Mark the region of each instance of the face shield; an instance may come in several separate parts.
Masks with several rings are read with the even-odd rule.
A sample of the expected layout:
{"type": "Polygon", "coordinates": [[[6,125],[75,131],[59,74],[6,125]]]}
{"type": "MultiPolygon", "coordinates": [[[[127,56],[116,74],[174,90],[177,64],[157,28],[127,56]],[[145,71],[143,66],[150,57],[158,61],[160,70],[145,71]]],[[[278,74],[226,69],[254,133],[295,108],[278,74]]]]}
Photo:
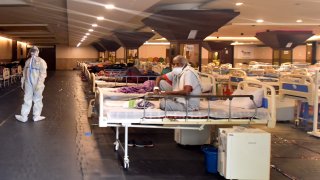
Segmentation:
{"type": "Polygon", "coordinates": [[[39,55],[39,51],[38,47],[34,46],[30,49],[29,54],[32,56],[38,56],[39,55]]]}

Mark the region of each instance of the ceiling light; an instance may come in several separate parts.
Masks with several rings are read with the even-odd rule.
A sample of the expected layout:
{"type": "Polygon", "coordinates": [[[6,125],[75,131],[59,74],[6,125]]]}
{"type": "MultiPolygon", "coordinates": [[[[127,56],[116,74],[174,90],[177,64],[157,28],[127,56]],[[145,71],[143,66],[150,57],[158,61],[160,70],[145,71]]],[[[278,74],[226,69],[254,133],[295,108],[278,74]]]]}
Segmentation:
{"type": "Polygon", "coordinates": [[[83,40],[85,39],[81,39],[81,42],[85,41],[83,40]]]}
{"type": "Polygon", "coordinates": [[[297,23],[301,23],[304,22],[300,19],[296,20],[297,23]]]}
{"type": "Polygon", "coordinates": [[[154,32],[153,28],[151,31],[154,32]]]}
{"type": "Polygon", "coordinates": [[[244,4],[242,2],[238,2],[234,4],[237,6],[240,6],[244,4]]]}
{"type": "Polygon", "coordinates": [[[84,39],[88,37],[86,36],[83,37],[84,39]]]}
{"type": "Polygon", "coordinates": [[[106,7],[104,8],[109,9],[114,9],[116,7],[112,4],[108,4],[104,6],[106,7]]]}
{"type": "Polygon", "coordinates": [[[192,30],[189,32],[188,39],[195,39],[197,34],[198,30],[192,30]]]}
{"type": "Polygon", "coordinates": [[[80,43],[78,43],[77,46],[78,47],[82,44],[80,43]]]}
{"type": "Polygon", "coordinates": [[[92,24],[92,27],[97,27],[99,25],[96,24],[92,24]]]}
{"type": "Polygon", "coordinates": [[[96,20],[104,20],[104,17],[100,16],[96,18],[98,19],[96,20]]]}
{"type": "Polygon", "coordinates": [[[292,46],[293,42],[289,42],[286,44],[286,48],[290,48],[292,46]]]}
{"type": "Polygon", "coordinates": [[[92,32],[93,32],[93,29],[90,29],[87,31],[92,32]]]}
{"type": "Polygon", "coordinates": [[[261,23],[265,21],[262,19],[257,19],[256,21],[257,23],[261,23]]]}
{"type": "Polygon", "coordinates": [[[147,41],[143,44],[148,45],[170,45],[170,42],[149,42],[147,41]]]}
{"type": "Polygon", "coordinates": [[[91,34],[89,33],[84,34],[87,36],[91,34]]]}

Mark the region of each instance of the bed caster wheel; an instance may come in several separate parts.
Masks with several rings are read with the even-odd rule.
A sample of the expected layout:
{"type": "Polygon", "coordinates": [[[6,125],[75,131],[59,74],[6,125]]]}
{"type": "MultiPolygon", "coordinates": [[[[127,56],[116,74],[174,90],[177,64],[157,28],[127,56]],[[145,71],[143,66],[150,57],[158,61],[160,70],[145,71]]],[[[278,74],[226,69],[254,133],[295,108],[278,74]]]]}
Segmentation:
{"type": "Polygon", "coordinates": [[[124,158],[123,167],[125,170],[128,170],[129,166],[129,159],[128,158],[124,158]]]}
{"type": "Polygon", "coordinates": [[[119,144],[118,143],[114,143],[114,151],[118,151],[119,147],[119,144]]]}
{"type": "Polygon", "coordinates": [[[129,163],[124,163],[124,167],[123,165],[124,170],[128,170],[129,168],[129,163]]]}

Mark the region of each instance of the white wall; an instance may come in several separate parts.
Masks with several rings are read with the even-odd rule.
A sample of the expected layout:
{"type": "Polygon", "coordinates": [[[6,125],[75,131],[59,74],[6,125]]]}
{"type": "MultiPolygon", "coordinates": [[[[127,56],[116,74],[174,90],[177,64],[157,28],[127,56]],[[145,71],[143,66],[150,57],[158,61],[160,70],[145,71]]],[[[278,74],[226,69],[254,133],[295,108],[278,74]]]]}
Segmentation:
{"type": "MultiPolygon", "coordinates": [[[[161,57],[165,58],[166,56],[166,49],[169,48],[169,45],[142,45],[139,49],[139,58],[143,58],[143,59],[151,57],[161,57]]],[[[117,59],[123,59],[124,57],[124,49],[125,48],[121,47],[117,50],[116,55],[117,59]]]]}
{"type": "Polygon", "coordinates": [[[0,37],[0,61],[8,61],[10,62],[12,58],[12,40],[0,37]]]}
{"type": "Polygon", "coordinates": [[[257,47],[253,46],[239,45],[238,46],[234,46],[234,59],[242,59],[246,60],[255,59],[255,48],[257,47]]]}
{"type": "Polygon", "coordinates": [[[124,57],[124,49],[125,48],[121,47],[116,51],[116,58],[119,59],[123,59],[124,57]]]}
{"type": "Polygon", "coordinates": [[[202,61],[202,65],[204,65],[208,64],[208,57],[209,51],[206,49],[202,47],[201,54],[202,54],[201,57],[202,61]]]}
{"type": "Polygon", "coordinates": [[[166,49],[169,49],[169,45],[142,45],[139,49],[139,58],[157,57],[160,57],[165,58],[166,56],[166,49]]]}
{"type": "Polygon", "coordinates": [[[306,60],[306,45],[302,45],[295,47],[293,50],[293,62],[305,62],[306,60]]]}
{"type": "Polygon", "coordinates": [[[59,45],[57,46],[56,47],[56,69],[59,70],[70,70],[76,67],[77,63],[77,61],[94,61],[98,60],[98,55],[99,57],[98,51],[91,46],[78,47],[74,47],[59,45]]]}
{"type": "Polygon", "coordinates": [[[98,58],[98,51],[91,46],[79,47],[74,47],[58,45],[57,47],[56,45],[56,57],[57,59],[61,58],[65,59],[70,58],[98,58]]]}
{"type": "Polygon", "coordinates": [[[255,57],[255,59],[270,60],[272,60],[272,56],[273,52],[272,48],[268,47],[255,47],[254,51],[255,57]]]}
{"type": "Polygon", "coordinates": [[[317,46],[316,55],[316,60],[317,62],[320,61],[320,45],[318,42],[317,46]]]}

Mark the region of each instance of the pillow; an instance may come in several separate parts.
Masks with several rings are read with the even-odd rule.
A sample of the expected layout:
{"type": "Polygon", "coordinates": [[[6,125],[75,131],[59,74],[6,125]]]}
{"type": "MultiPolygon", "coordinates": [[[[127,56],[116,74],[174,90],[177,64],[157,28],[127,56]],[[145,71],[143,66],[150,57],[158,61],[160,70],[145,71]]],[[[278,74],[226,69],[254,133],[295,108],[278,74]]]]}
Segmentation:
{"type": "Polygon", "coordinates": [[[201,82],[201,89],[203,93],[206,92],[211,92],[213,87],[211,86],[214,86],[210,83],[205,82],[201,82]]]}
{"type": "MultiPolygon", "coordinates": [[[[244,91],[249,93],[249,95],[253,95],[254,97],[254,101],[257,107],[261,107],[262,106],[262,102],[264,95],[264,90],[262,88],[250,87],[246,87],[245,86],[244,91]]],[[[253,107],[254,109],[254,106],[253,107]]]]}
{"type": "MultiPolygon", "coordinates": [[[[247,87],[244,89],[238,89],[234,91],[232,95],[253,95],[254,99],[254,101],[257,107],[261,107],[262,106],[263,92],[264,92],[263,89],[259,88],[247,87]]],[[[233,107],[237,107],[247,109],[253,109],[256,107],[250,98],[233,98],[231,102],[231,106],[233,107]]],[[[224,105],[229,105],[229,100],[225,100],[227,101],[223,102],[224,105]]]]}

